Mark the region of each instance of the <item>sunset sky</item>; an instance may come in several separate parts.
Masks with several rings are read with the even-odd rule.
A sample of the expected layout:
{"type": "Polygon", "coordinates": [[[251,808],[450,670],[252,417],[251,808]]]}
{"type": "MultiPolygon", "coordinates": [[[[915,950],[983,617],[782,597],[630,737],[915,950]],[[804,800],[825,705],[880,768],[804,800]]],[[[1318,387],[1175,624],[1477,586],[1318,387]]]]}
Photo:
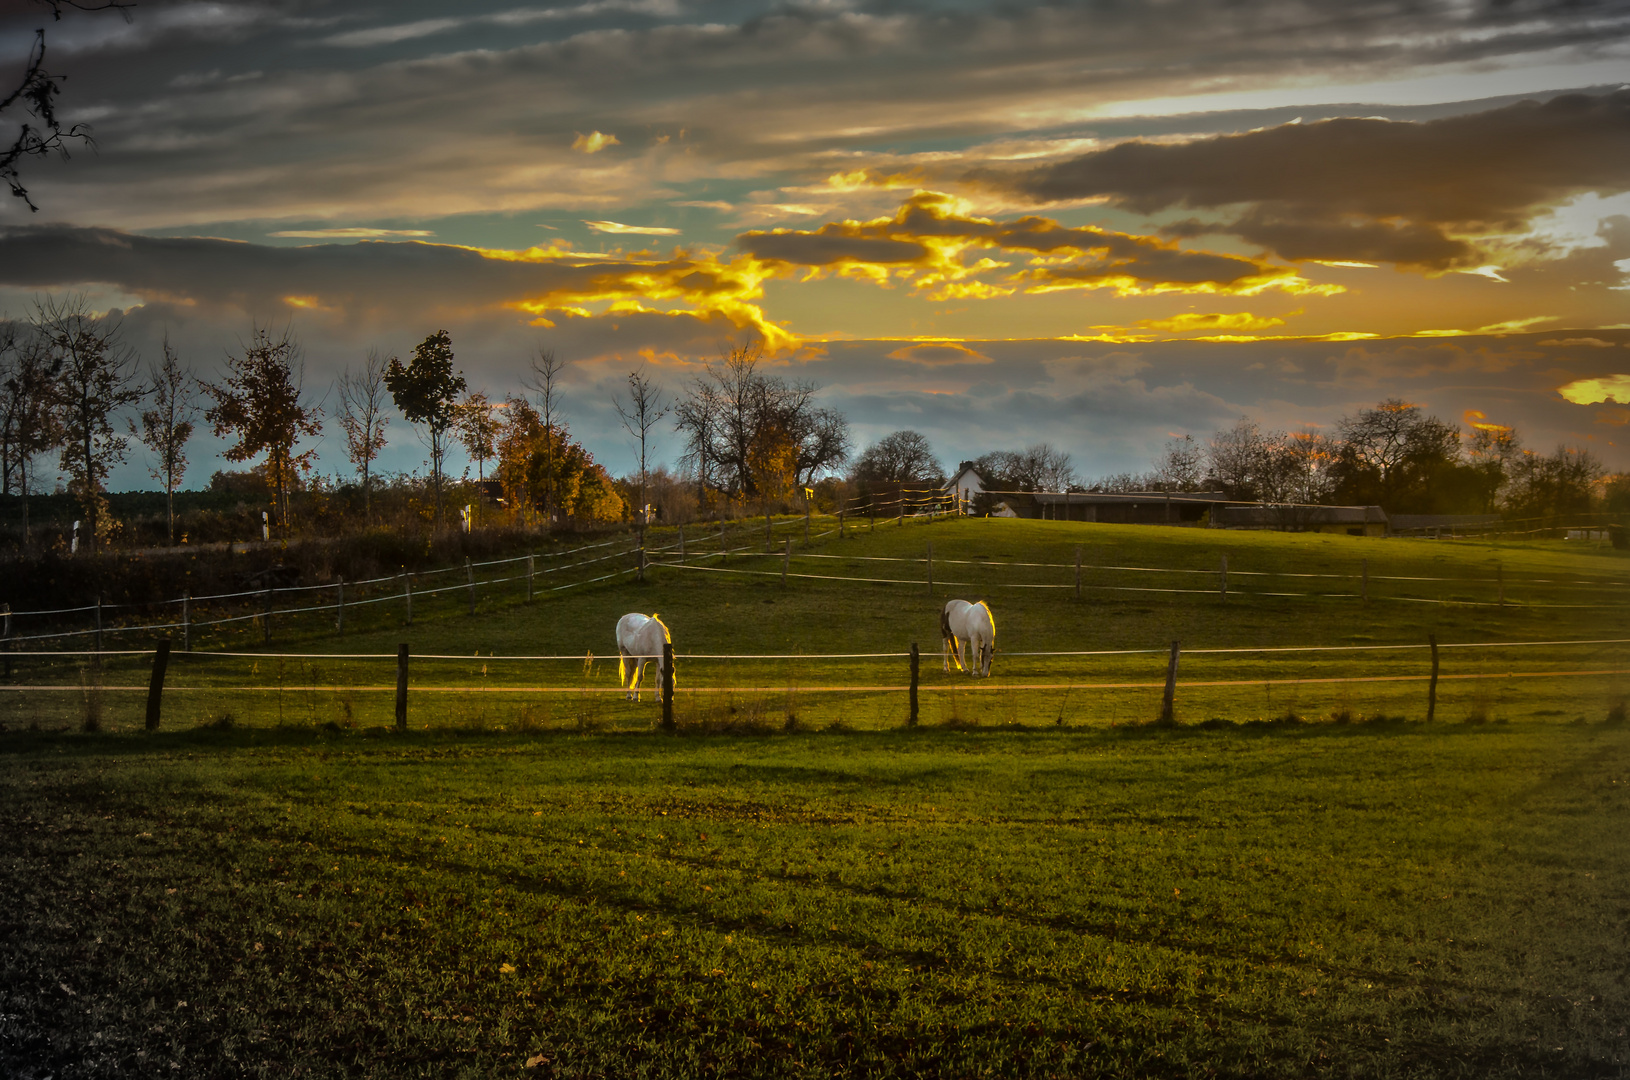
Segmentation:
{"type": "MultiPolygon", "coordinates": [[[[571,361],[565,406],[575,434],[614,472],[635,460],[611,410],[611,391],[638,365],[675,390],[731,343],[763,338],[776,372],[820,383],[823,401],[849,415],[858,447],[901,427],[925,432],[945,463],[1045,439],[1070,452],[1084,477],[1145,469],[1172,434],[1206,436],[1246,414],[1275,429],[1320,425],[1386,397],[1405,397],[1446,420],[1514,425],[1531,448],[1589,447],[1614,471],[1630,467],[1630,9],[1623,3],[1160,0],[1148,3],[604,0],[554,4],[392,2],[191,3],[144,0],[125,17],[0,2],[0,71],[13,83],[36,27],[46,27],[49,69],[65,75],[61,118],[93,126],[97,148],[24,171],[37,214],[15,199],[0,201],[0,312],[24,317],[37,295],[85,292],[97,309],[121,309],[128,342],[152,356],[163,333],[206,376],[257,322],[291,329],[305,347],[307,388],[333,412],[332,380],[373,347],[405,357],[428,333],[447,328],[470,385],[502,397],[540,345],[571,361]]],[[[385,466],[416,468],[425,451],[398,418],[385,466]]],[[[187,486],[206,484],[218,442],[197,442],[187,486]]],[[[348,471],[336,427],[320,446],[324,472],[348,471]]],[[[113,487],[149,486],[138,447],[113,487]]],[[[658,458],[680,452],[666,433],[658,458]]]]}

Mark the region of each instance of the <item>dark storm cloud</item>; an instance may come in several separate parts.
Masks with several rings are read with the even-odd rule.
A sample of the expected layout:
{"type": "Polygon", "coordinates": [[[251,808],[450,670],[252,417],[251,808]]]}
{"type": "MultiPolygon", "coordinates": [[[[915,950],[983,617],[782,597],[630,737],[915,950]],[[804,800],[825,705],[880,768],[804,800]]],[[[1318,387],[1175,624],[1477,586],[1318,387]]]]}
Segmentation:
{"type": "Polygon", "coordinates": [[[1176,207],[1203,209],[1245,206],[1243,214],[1214,226],[1185,221],[1173,230],[1190,236],[1203,231],[1232,233],[1293,259],[1388,261],[1440,269],[1477,257],[1474,245],[1454,234],[1520,231],[1535,213],[1585,191],[1608,195],[1630,190],[1630,89],[1604,95],[1563,95],[1542,103],[1527,101],[1481,113],[1413,123],[1373,119],[1335,119],[1172,144],[1132,141],[1066,161],[1014,173],[978,172],[970,178],[1042,202],[1105,196],[1134,211],[1151,213],[1176,207]]]}
{"type": "Polygon", "coordinates": [[[279,248],[208,238],[158,238],[105,229],[44,226],[0,228],[0,285],[51,289],[93,283],[112,284],[133,294],[255,309],[296,296],[319,308],[343,308],[356,312],[385,308],[404,311],[481,310],[519,302],[578,302],[644,293],[703,303],[743,292],[743,283],[718,263],[687,258],[599,259],[570,255],[530,258],[493,257],[475,249],[416,242],[370,242],[279,248]]]}
{"type": "MultiPolygon", "coordinates": [[[[95,122],[103,150],[94,168],[40,164],[38,189],[54,213],[125,227],[255,218],[421,215],[556,205],[593,205],[651,195],[719,170],[810,169],[823,153],[947,136],[969,138],[1079,120],[1100,104],[1293,81],[1369,81],[1444,63],[1499,65],[1547,52],[1549,62],[1595,63],[1625,38],[1628,22],[1614,6],[1281,0],[1253,5],[1201,0],[1152,5],[907,6],[868,1],[751,8],[609,0],[522,11],[510,3],[463,4],[455,19],[429,5],[143,3],[128,26],[116,16],[72,12],[53,29],[69,84],[64,115],[95,122]],[[622,149],[592,158],[564,153],[577,131],[618,133],[622,149]]],[[[24,48],[38,13],[0,11],[0,46],[24,48]]]]}

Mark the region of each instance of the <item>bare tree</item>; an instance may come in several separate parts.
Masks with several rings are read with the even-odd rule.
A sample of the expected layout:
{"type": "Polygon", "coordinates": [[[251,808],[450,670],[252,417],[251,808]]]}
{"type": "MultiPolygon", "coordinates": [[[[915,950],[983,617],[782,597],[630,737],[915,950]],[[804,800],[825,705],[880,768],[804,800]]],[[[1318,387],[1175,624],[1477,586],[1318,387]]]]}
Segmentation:
{"type": "Polygon", "coordinates": [[[848,458],[851,446],[846,419],[841,414],[815,405],[816,383],[790,382],[759,372],[763,346],[758,343],[729,347],[719,365],[708,365],[704,374],[693,381],[675,411],[676,427],[686,438],[685,462],[696,468],[701,484],[714,486],[731,495],[763,501],[792,484],[810,485],[818,475],[840,467],[848,458]]]}
{"type": "Polygon", "coordinates": [[[484,463],[495,456],[500,425],[493,414],[494,406],[484,391],[471,392],[457,407],[455,425],[459,438],[467,453],[478,464],[478,494],[476,505],[479,515],[484,497],[484,463]]]}
{"type": "Polygon", "coordinates": [[[642,370],[635,370],[627,376],[628,394],[626,401],[619,395],[614,395],[613,402],[622,425],[637,442],[639,455],[639,528],[642,544],[646,524],[645,515],[648,469],[648,452],[651,429],[671,412],[671,407],[660,387],[649,379],[642,370]]]}
{"type": "Polygon", "coordinates": [[[32,490],[37,458],[60,445],[61,432],[54,406],[54,388],[61,365],[28,326],[9,321],[0,327],[0,399],[0,486],[9,495],[14,489],[21,497],[25,545],[31,540],[28,497],[32,490]]]}
{"type": "Polygon", "coordinates": [[[162,343],[162,361],[149,366],[151,407],[140,413],[140,424],[131,423],[130,429],[159,460],[148,469],[150,474],[165,485],[169,544],[175,544],[174,493],[184,474],[188,463],[184,448],[194,432],[194,421],[198,414],[195,394],[196,380],[191,370],[182,366],[166,335],[162,343]]]}
{"type": "MultiPolygon", "coordinates": [[[[44,27],[36,30],[26,60],[22,76],[17,85],[0,100],[0,118],[16,124],[17,132],[10,146],[0,151],[0,177],[10,188],[13,196],[20,199],[34,212],[38,211],[21,180],[20,169],[24,159],[43,157],[55,153],[67,159],[69,142],[76,140],[87,146],[94,146],[88,125],[77,124],[65,129],[55,115],[55,100],[66,77],[52,74],[45,70],[46,40],[44,27]],[[35,121],[10,119],[6,114],[19,108],[35,121]]],[[[50,8],[54,20],[60,20],[65,6],[85,11],[118,10],[129,20],[128,8],[135,5],[116,0],[100,3],[82,3],[75,0],[38,0],[41,6],[50,8]]]]}
{"type": "Polygon", "coordinates": [[[562,417],[561,403],[560,378],[568,363],[558,358],[552,350],[539,346],[534,357],[529,358],[529,374],[523,378],[523,387],[533,392],[542,429],[545,451],[542,500],[547,524],[552,523],[555,505],[555,488],[556,465],[554,449],[557,442],[564,442],[568,433],[562,417]]]}
{"type": "Polygon", "coordinates": [[[246,461],[265,453],[268,478],[273,484],[280,526],[285,537],[289,535],[289,495],[297,470],[309,469],[316,453],[314,449],[296,455],[294,448],[300,439],[321,434],[321,408],[302,400],[304,367],[300,347],[287,329],[275,339],[268,328],[253,325],[250,341],[242,346],[241,355],[227,354],[225,376],[219,384],[201,383],[201,389],[216,403],[204,413],[217,436],[235,436],[237,441],[223,453],[229,461],[246,461]]]}
{"type": "Polygon", "coordinates": [[[1154,476],[1165,491],[1190,492],[1199,490],[1205,474],[1205,454],[1203,448],[1188,434],[1169,439],[1165,449],[1157,460],[1154,476]]]}
{"type": "Polygon", "coordinates": [[[944,480],[944,468],[934,454],[928,438],[917,431],[904,430],[893,433],[867,447],[855,460],[849,470],[849,480],[859,483],[907,484],[918,483],[939,484],[944,480]]]}
{"type": "Polygon", "coordinates": [[[360,372],[353,373],[349,368],[338,381],[339,410],[338,419],[345,434],[347,457],[359,470],[364,497],[364,514],[371,518],[371,466],[386,443],[385,430],[388,423],[384,377],[388,364],[398,361],[396,357],[383,358],[376,349],[370,349],[360,372]]]}
{"type": "Polygon", "coordinates": [[[981,473],[990,477],[997,490],[1024,491],[1066,491],[1080,483],[1069,454],[1044,442],[1035,444],[1022,451],[994,451],[981,456],[974,463],[981,473]]]}
{"type": "Polygon", "coordinates": [[[139,403],[146,392],[139,381],[139,357],[120,340],[120,324],[95,316],[83,295],[60,300],[49,297],[34,304],[33,328],[57,373],[53,386],[53,410],[61,437],[60,467],[70,476],[70,490],[80,498],[90,528],[90,540],[93,552],[111,525],[105,510],[104,484],[112,466],[124,461],[128,441],[114,433],[114,417],[123,410],[139,403]]]}

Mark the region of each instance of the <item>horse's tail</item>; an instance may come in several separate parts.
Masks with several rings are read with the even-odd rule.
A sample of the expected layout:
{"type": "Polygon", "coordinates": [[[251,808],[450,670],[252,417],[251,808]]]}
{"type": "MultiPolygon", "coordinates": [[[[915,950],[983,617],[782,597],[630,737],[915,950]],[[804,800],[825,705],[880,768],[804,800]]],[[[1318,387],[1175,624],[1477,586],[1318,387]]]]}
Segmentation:
{"type": "Polygon", "coordinates": [[[619,686],[626,686],[628,682],[626,671],[626,662],[627,654],[619,647],[619,686]]]}
{"type": "Polygon", "coordinates": [[[965,670],[960,658],[960,643],[950,624],[948,609],[942,609],[941,616],[942,639],[949,644],[949,654],[958,671],[965,670]]]}

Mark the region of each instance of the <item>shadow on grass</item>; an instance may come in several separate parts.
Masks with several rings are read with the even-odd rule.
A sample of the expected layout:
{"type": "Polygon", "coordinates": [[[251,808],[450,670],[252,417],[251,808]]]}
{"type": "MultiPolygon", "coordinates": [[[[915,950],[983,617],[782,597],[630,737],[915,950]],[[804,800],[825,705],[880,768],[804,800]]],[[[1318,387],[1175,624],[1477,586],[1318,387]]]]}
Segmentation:
{"type": "MultiPolygon", "coordinates": [[[[1467,736],[1513,730],[1512,724],[1431,723],[1395,716],[1314,719],[1291,715],[1271,719],[1229,720],[1215,717],[1196,723],[1165,724],[1155,721],[1087,727],[1013,723],[982,725],[950,723],[881,729],[859,729],[838,725],[794,730],[703,726],[683,727],[673,734],[656,730],[580,730],[565,728],[506,730],[478,727],[446,727],[401,731],[382,726],[347,728],[336,724],[257,726],[211,724],[165,731],[84,731],[77,728],[0,728],[0,755],[24,756],[41,753],[137,756],[192,751],[239,751],[253,749],[310,749],[372,753],[407,753],[460,748],[513,753],[543,746],[599,744],[630,750],[700,750],[730,743],[819,745],[838,743],[881,750],[950,746],[965,750],[976,744],[994,749],[1020,742],[1088,748],[1119,743],[1245,737],[1255,739],[1349,739],[1404,735],[1467,736]]],[[[1622,726],[1611,717],[1599,723],[1565,725],[1573,729],[1592,730],[1622,726]]]]}

